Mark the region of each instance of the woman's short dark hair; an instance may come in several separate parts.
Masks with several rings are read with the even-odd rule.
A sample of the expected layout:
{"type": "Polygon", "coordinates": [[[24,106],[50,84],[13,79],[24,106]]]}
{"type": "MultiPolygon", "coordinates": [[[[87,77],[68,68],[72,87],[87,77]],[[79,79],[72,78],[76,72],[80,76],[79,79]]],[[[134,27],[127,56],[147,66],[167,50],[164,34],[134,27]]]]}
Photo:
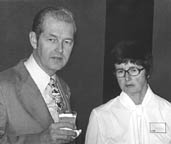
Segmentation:
{"type": "Polygon", "coordinates": [[[112,62],[113,64],[117,64],[126,63],[130,61],[130,62],[144,67],[146,71],[146,76],[150,75],[151,74],[153,62],[152,61],[152,50],[150,46],[151,45],[146,42],[140,41],[135,41],[130,40],[126,41],[122,41],[116,44],[113,48],[111,52],[112,56],[112,62]]]}

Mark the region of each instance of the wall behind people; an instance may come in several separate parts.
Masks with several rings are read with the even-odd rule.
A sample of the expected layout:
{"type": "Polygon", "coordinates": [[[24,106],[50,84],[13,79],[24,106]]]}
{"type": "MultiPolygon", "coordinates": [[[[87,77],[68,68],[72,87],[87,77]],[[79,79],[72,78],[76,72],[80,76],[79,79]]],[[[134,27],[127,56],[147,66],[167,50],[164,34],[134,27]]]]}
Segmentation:
{"type": "Polygon", "coordinates": [[[154,19],[153,38],[153,48],[154,64],[154,68],[152,77],[150,82],[152,86],[156,93],[157,93],[168,100],[171,101],[170,89],[171,85],[171,60],[171,1],[167,0],[157,1],[159,0],[154,0],[154,19]]]}
{"type": "Polygon", "coordinates": [[[33,17],[38,10],[46,6],[61,6],[63,5],[70,9],[74,12],[78,29],[75,41],[75,46],[69,62],[64,69],[59,72],[63,79],[67,82],[71,89],[72,94],[71,99],[71,104],[74,110],[78,111],[78,127],[83,129],[83,133],[78,139],[79,144],[83,143],[84,139],[85,132],[87,125],[90,112],[94,107],[102,103],[103,85],[103,67],[104,47],[105,25],[105,7],[106,3],[105,0],[47,0],[11,0],[3,1],[5,0],[0,1],[0,32],[1,30],[0,37],[1,50],[0,55],[0,71],[5,69],[16,64],[19,60],[29,56],[32,50],[29,41],[28,34],[31,29],[32,21],[33,17]]]}
{"type": "Polygon", "coordinates": [[[145,41],[149,47],[152,47],[152,41],[153,19],[153,9],[154,1],[152,0],[107,0],[106,7],[106,26],[105,47],[104,76],[104,83],[103,102],[105,102],[112,98],[116,97],[120,92],[120,90],[117,82],[114,76],[112,69],[113,67],[110,55],[111,50],[116,43],[121,40],[123,40],[140,39],[145,41]]]}

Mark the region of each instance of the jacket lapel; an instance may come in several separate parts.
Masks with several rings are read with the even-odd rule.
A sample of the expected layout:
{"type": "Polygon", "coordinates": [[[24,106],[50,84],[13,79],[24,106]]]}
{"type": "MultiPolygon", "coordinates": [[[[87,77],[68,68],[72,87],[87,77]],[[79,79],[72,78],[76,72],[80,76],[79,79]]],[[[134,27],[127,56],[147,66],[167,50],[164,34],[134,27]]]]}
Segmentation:
{"type": "Polygon", "coordinates": [[[21,80],[19,84],[17,85],[18,87],[17,89],[18,97],[22,104],[24,109],[25,109],[32,118],[33,120],[37,121],[38,124],[44,129],[48,127],[53,121],[51,116],[40,92],[30,75],[26,69],[22,61],[16,68],[20,74],[21,76],[21,80]]]}

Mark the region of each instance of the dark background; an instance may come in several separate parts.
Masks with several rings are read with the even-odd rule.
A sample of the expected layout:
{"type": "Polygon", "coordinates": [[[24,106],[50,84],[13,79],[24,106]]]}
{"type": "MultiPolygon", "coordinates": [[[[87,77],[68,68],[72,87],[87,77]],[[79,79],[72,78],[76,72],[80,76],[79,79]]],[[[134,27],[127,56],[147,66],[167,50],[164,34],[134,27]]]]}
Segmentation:
{"type": "Polygon", "coordinates": [[[92,109],[101,104],[118,95],[120,90],[116,81],[112,73],[112,66],[110,54],[111,47],[119,41],[125,39],[141,39],[147,41],[153,52],[154,58],[154,71],[150,83],[155,92],[171,101],[169,90],[171,83],[171,68],[170,64],[171,46],[171,17],[170,19],[171,11],[171,2],[167,0],[157,1],[159,0],[0,0],[0,51],[0,71],[16,64],[21,59],[29,56],[32,50],[32,48],[29,43],[28,34],[31,28],[33,18],[37,11],[46,6],[64,6],[72,10],[75,15],[78,30],[75,41],[75,46],[69,62],[64,69],[57,73],[67,82],[71,89],[72,94],[71,99],[72,108],[78,112],[78,117],[77,122],[79,128],[83,129],[83,132],[78,139],[78,144],[84,144],[84,138],[89,116],[92,109]]]}
{"type": "Polygon", "coordinates": [[[105,44],[104,75],[104,84],[103,101],[105,102],[112,98],[116,96],[120,93],[120,89],[117,82],[112,70],[114,66],[112,63],[110,55],[111,54],[111,50],[114,46],[117,43],[122,40],[130,40],[139,39],[144,41],[149,47],[152,52],[152,42],[153,20],[153,13],[154,1],[152,0],[107,0],[106,7],[106,39],[105,44]]]}
{"type": "Polygon", "coordinates": [[[153,46],[154,64],[154,68],[150,83],[151,83],[152,87],[156,93],[170,101],[171,101],[171,96],[170,92],[171,86],[171,1],[167,0],[161,0],[163,1],[158,0],[154,0],[154,10],[153,29],[153,46]]]}

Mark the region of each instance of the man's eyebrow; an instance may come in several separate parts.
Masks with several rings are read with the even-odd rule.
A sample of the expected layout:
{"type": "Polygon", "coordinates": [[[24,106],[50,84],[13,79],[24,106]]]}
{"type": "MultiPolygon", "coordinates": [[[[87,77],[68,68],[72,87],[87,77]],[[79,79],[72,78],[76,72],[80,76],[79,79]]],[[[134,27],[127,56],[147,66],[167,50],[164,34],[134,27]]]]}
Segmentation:
{"type": "Polygon", "coordinates": [[[53,37],[57,38],[57,36],[53,34],[52,34],[47,35],[53,37]]]}
{"type": "MultiPolygon", "coordinates": [[[[49,34],[48,36],[56,38],[59,37],[54,34],[49,34]]],[[[68,38],[65,38],[65,40],[69,40],[74,41],[74,38],[70,37],[66,37],[68,38]]]]}
{"type": "Polygon", "coordinates": [[[71,38],[67,38],[64,40],[69,40],[73,41],[75,39],[71,38]]]}

